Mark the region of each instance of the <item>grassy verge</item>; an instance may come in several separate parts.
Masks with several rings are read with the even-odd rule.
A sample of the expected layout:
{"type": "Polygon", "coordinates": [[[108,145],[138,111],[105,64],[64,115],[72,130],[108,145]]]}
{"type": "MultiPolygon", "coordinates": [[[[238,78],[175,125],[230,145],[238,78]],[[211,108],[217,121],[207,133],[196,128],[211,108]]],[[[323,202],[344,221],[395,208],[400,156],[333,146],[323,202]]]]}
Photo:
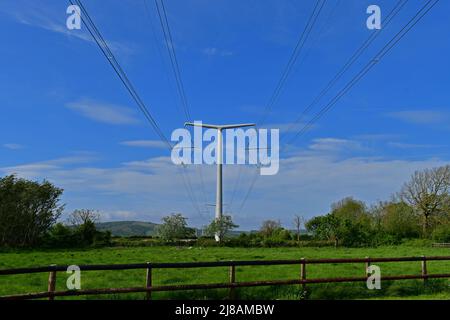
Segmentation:
{"type": "MultiPolygon", "coordinates": [[[[57,264],[97,264],[151,262],[177,262],[200,261],[290,259],[304,258],[387,257],[430,255],[450,255],[450,249],[422,247],[400,246],[396,247],[364,248],[236,248],[217,247],[213,248],[189,247],[176,247],[110,248],[79,250],[51,250],[17,251],[0,253],[0,268],[8,268],[57,264]]],[[[404,298],[450,299],[450,280],[433,280],[424,285],[422,281],[410,280],[383,282],[381,290],[368,290],[363,283],[324,284],[307,286],[307,296],[311,299],[371,299],[404,298]]],[[[155,285],[219,282],[227,282],[228,268],[217,267],[211,268],[176,270],[154,270],[154,281],[155,285]]],[[[144,286],[145,281],[145,270],[126,270],[124,271],[91,271],[82,273],[82,289],[95,288],[144,286]]],[[[9,276],[0,276],[0,295],[42,291],[46,290],[48,274],[40,274],[9,276]]],[[[292,279],[299,276],[299,266],[250,266],[237,268],[237,281],[244,281],[278,279],[292,279]]],[[[299,299],[302,294],[298,286],[279,286],[275,287],[245,288],[237,290],[237,297],[243,299],[299,299]]],[[[308,277],[314,278],[325,277],[356,276],[364,274],[364,264],[308,265],[308,277]]],[[[227,290],[200,290],[194,291],[155,293],[155,299],[224,299],[227,295],[227,290]]],[[[420,262],[402,262],[400,263],[380,263],[382,275],[415,274],[420,273],[420,262]]],[[[428,273],[450,273],[450,261],[429,262],[428,273]]],[[[144,294],[128,294],[113,296],[92,296],[85,299],[142,299],[144,294]]],[[[57,277],[57,290],[65,290],[65,283],[68,275],[62,272],[57,277]]]]}

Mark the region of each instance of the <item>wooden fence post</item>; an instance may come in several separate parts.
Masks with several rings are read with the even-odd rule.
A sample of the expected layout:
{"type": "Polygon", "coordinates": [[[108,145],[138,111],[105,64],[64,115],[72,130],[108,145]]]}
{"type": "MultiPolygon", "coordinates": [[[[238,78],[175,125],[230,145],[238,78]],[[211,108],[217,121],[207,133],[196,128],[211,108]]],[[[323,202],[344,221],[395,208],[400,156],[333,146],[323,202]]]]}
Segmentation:
{"type": "MultiPolygon", "coordinates": [[[[50,293],[54,293],[56,288],[56,270],[51,270],[49,274],[48,285],[48,292],[50,293]]],[[[52,295],[51,295],[47,298],[50,300],[54,300],[54,296],[52,295]]],[[[51,267],[57,266],[55,265],[51,265],[51,267]]]]}
{"type": "MultiPolygon", "coordinates": [[[[234,284],[236,279],[235,274],[236,272],[235,265],[231,265],[229,269],[229,282],[232,284],[234,284]]],[[[234,300],[235,298],[235,288],[233,287],[231,287],[229,291],[229,298],[230,300],[234,300]]]]}
{"type": "Polygon", "coordinates": [[[424,277],[423,279],[425,284],[427,281],[427,270],[426,257],[424,256],[422,256],[421,266],[422,272],[422,276],[424,277]]]}
{"type": "Polygon", "coordinates": [[[365,264],[365,273],[366,277],[369,277],[371,275],[368,270],[368,268],[369,268],[371,264],[370,262],[370,258],[367,256],[366,258],[367,260],[365,264]]]}
{"type": "MultiPolygon", "coordinates": [[[[301,281],[306,280],[306,263],[304,258],[301,258],[301,262],[300,279],[303,280],[301,281]]],[[[301,287],[304,292],[306,289],[306,284],[304,283],[303,282],[301,287]]]]}
{"type": "Polygon", "coordinates": [[[151,262],[147,262],[146,282],[146,286],[148,290],[146,294],[146,298],[147,300],[151,300],[152,292],[151,293],[152,281],[152,269],[150,263],[151,262]]]}

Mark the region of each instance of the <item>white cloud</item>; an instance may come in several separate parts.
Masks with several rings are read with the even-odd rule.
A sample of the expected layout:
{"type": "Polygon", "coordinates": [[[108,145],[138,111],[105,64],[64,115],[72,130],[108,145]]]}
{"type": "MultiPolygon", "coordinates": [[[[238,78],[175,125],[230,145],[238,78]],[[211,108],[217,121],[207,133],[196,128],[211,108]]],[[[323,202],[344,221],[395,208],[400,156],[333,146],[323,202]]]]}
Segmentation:
{"type": "Polygon", "coordinates": [[[2,145],[4,146],[2,147],[12,150],[16,150],[23,149],[24,147],[23,145],[14,143],[7,143],[2,145]]]}
{"type": "MultiPolygon", "coordinates": [[[[95,43],[94,40],[84,25],[83,25],[81,30],[68,30],[66,26],[66,19],[68,16],[65,10],[69,4],[68,2],[66,6],[53,6],[49,4],[45,5],[38,1],[16,0],[8,3],[2,3],[0,10],[3,13],[9,16],[17,22],[22,24],[27,25],[63,35],[67,37],[71,37],[91,43],[95,43]]],[[[106,41],[113,52],[125,55],[131,54],[136,50],[130,45],[109,40],[106,39],[106,41]]]]}
{"type": "Polygon", "coordinates": [[[135,124],[140,121],[135,117],[135,114],[133,110],[125,107],[85,99],[75,102],[67,103],[66,107],[77,112],[82,115],[90,119],[100,122],[117,125],[131,124],[135,124]]]}
{"type": "MultiPolygon", "coordinates": [[[[281,133],[285,133],[283,134],[298,132],[302,127],[306,125],[306,123],[304,122],[293,122],[291,123],[271,123],[260,126],[258,126],[258,128],[269,129],[279,129],[281,133]]],[[[310,130],[314,127],[313,124],[309,130],[310,130]]]]}
{"type": "Polygon", "coordinates": [[[433,148],[438,148],[447,147],[446,145],[442,145],[422,144],[415,144],[396,142],[388,142],[388,146],[401,149],[414,149],[433,148]]]}
{"type": "Polygon", "coordinates": [[[124,210],[118,210],[114,211],[100,212],[100,221],[103,222],[112,221],[131,220],[137,217],[137,213],[135,212],[124,210]]]}
{"type": "Polygon", "coordinates": [[[234,53],[231,51],[224,50],[213,47],[210,47],[203,49],[202,53],[208,56],[221,56],[223,57],[228,56],[232,56],[234,53]]]}
{"type": "Polygon", "coordinates": [[[436,124],[441,123],[448,122],[450,118],[450,114],[444,111],[428,110],[405,110],[407,111],[392,112],[387,114],[387,116],[406,122],[416,124],[436,124]]]}
{"type": "Polygon", "coordinates": [[[330,151],[355,150],[359,150],[363,149],[360,143],[356,141],[344,139],[332,138],[320,138],[312,140],[314,141],[308,148],[315,151],[325,151],[330,152],[330,151]]]}
{"type": "Polygon", "coordinates": [[[382,141],[396,139],[400,139],[404,137],[403,135],[395,134],[381,133],[383,134],[377,133],[373,133],[375,134],[365,134],[353,136],[354,139],[366,141],[382,141]]]}
{"type": "MultiPolygon", "coordinates": [[[[412,173],[417,170],[443,165],[449,163],[439,159],[426,159],[418,161],[394,160],[386,160],[374,158],[359,158],[355,157],[339,160],[329,156],[321,156],[317,154],[295,156],[288,159],[281,160],[279,174],[272,176],[264,176],[258,177],[253,193],[249,198],[248,202],[242,213],[241,218],[245,218],[249,223],[253,220],[260,221],[275,216],[287,224],[291,224],[292,216],[296,213],[301,213],[308,217],[328,212],[331,203],[348,196],[353,196],[369,203],[373,203],[379,200],[386,200],[401,188],[402,184],[407,181],[412,173]]],[[[239,192],[245,191],[248,186],[239,189],[239,192]]]]}
{"type": "MultiPolygon", "coordinates": [[[[413,160],[384,159],[379,157],[359,157],[352,153],[342,157],[342,150],[360,150],[360,144],[352,140],[332,138],[314,139],[308,148],[280,160],[280,172],[274,176],[259,176],[246,205],[240,213],[238,209],[253,177],[254,166],[238,166],[228,165],[224,167],[224,202],[229,205],[236,179],[241,171],[241,177],[232,207],[225,207],[235,215],[236,222],[244,229],[256,228],[263,219],[278,218],[289,227],[294,213],[301,213],[308,217],[327,212],[331,203],[347,196],[353,196],[369,203],[389,199],[391,195],[397,192],[414,171],[444,165],[449,162],[442,159],[432,158],[413,160]]],[[[169,156],[151,158],[126,162],[114,167],[91,166],[92,155],[83,154],[12,167],[0,168],[0,172],[7,173],[15,172],[26,178],[39,179],[45,178],[65,189],[66,194],[64,202],[73,207],[87,207],[106,212],[105,219],[117,220],[130,219],[157,222],[163,216],[173,212],[181,212],[189,218],[191,223],[197,226],[205,225],[213,215],[198,214],[193,208],[183,182],[187,175],[180,172],[182,168],[173,165],[169,156]]],[[[201,179],[198,172],[199,166],[192,165],[186,168],[190,185],[202,209],[205,201],[202,195],[201,179]]],[[[213,203],[215,196],[215,165],[203,167],[203,177],[206,193],[206,203],[213,203]]]]}
{"type": "MultiPolygon", "coordinates": [[[[79,165],[91,162],[97,159],[91,154],[89,153],[80,153],[80,154],[64,157],[49,160],[13,166],[9,166],[0,168],[0,172],[7,174],[18,174],[19,176],[31,179],[42,179],[46,178],[53,173],[59,171],[63,174],[67,176],[71,169],[67,169],[67,172],[61,171],[65,166],[72,165],[79,165]]],[[[75,176],[71,178],[76,178],[75,176]]]]}
{"type": "Polygon", "coordinates": [[[153,148],[167,148],[167,146],[163,141],[157,140],[132,140],[130,141],[124,141],[119,143],[122,145],[123,145],[131,147],[153,148]]]}

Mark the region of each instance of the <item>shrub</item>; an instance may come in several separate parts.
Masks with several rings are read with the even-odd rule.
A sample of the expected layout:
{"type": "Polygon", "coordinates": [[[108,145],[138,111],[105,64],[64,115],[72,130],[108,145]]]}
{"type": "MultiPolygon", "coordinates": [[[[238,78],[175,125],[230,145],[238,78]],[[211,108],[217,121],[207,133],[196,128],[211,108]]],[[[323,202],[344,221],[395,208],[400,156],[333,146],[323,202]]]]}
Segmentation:
{"type": "Polygon", "coordinates": [[[420,236],[420,224],[419,217],[416,213],[413,208],[402,202],[398,203],[388,203],[383,206],[381,214],[381,225],[383,230],[387,233],[399,239],[406,238],[416,238],[420,236]]]}
{"type": "Polygon", "coordinates": [[[61,214],[64,206],[59,203],[63,190],[46,181],[41,183],[18,178],[14,174],[0,179],[0,246],[23,247],[38,246],[45,235],[55,223],[58,218],[61,214]]]}
{"type": "Polygon", "coordinates": [[[57,223],[57,224],[53,226],[44,238],[43,244],[47,247],[58,248],[62,248],[79,246],[81,241],[81,237],[79,233],[74,232],[73,228],[66,226],[61,223],[57,223]]]}
{"type": "MultiPolygon", "coordinates": [[[[219,243],[212,237],[208,237],[205,236],[201,237],[196,240],[196,244],[197,246],[208,247],[215,247],[223,245],[225,243],[219,243]]],[[[229,241],[231,240],[227,240],[227,242],[229,241]]]]}
{"type": "Polygon", "coordinates": [[[450,224],[444,224],[436,227],[432,234],[432,238],[434,241],[441,242],[450,242],[450,224]]]}
{"type": "Polygon", "coordinates": [[[102,232],[96,230],[94,224],[84,224],[77,227],[70,227],[58,222],[57,224],[53,226],[44,238],[43,245],[49,248],[60,248],[83,247],[92,245],[97,247],[111,245],[111,235],[110,231],[102,232]]]}
{"type": "Polygon", "coordinates": [[[75,232],[79,234],[83,245],[90,245],[94,243],[94,240],[96,236],[97,231],[94,222],[93,222],[89,220],[82,224],[77,227],[76,226],[75,232]]]}
{"type": "Polygon", "coordinates": [[[179,239],[183,239],[190,238],[194,236],[194,230],[187,227],[187,218],[180,214],[173,214],[162,218],[163,224],[159,225],[157,231],[160,238],[166,241],[173,241],[179,239]]]}
{"type": "Polygon", "coordinates": [[[403,246],[412,247],[429,247],[432,245],[433,241],[429,239],[406,239],[408,240],[404,240],[402,244],[403,246]]]}
{"type": "Polygon", "coordinates": [[[109,246],[112,244],[111,239],[111,232],[109,231],[102,232],[98,231],[96,231],[94,238],[93,245],[97,247],[100,247],[109,246]]]}

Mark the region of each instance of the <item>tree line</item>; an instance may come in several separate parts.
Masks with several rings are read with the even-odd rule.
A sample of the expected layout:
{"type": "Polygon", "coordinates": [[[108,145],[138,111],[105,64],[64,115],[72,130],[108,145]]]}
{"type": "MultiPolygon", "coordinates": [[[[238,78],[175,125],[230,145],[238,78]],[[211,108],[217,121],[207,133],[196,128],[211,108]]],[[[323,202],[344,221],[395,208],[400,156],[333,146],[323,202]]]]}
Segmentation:
{"type": "Polygon", "coordinates": [[[64,224],[58,221],[65,208],[60,199],[64,189],[56,187],[48,181],[38,182],[19,178],[14,175],[10,175],[0,179],[0,247],[33,247],[37,246],[58,247],[75,247],[110,243],[111,233],[96,230],[95,223],[98,219],[98,213],[92,210],[81,209],[73,211],[70,215],[68,221],[64,224]]]}
{"type": "MultiPolygon", "coordinates": [[[[450,242],[450,165],[416,172],[389,201],[380,202],[370,206],[361,201],[348,197],[333,204],[329,213],[306,220],[303,215],[296,215],[290,227],[283,227],[279,221],[273,220],[263,221],[259,230],[252,232],[243,232],[237,237],[230,237],[230,233],[238,227],[230,215],[225,215],[220,219],[214,219],[198,234],[197,229],[188,226],[187,219],[182,214],[178,213],[164,217],[157,230],[157,236],[161,242],[170,243],[180,239],[195,239],[200,237],[199,242],[203,239],[212,239],[217,233],[224,244],[250,246],[300,245],[308,241],[314,244],[320,241],[338,246],[374,246],[384,244],[399,244],[405,239],[432,239],[438,242],[450,242]]],[[[111,241],[111,232],[99,232],[95,225],[99,218],[99,212],[83,209],[73,211],[65,223],[59,222],[65,206],[60,201],[63,190],[46,181],[39,182],[18,178],[13,174],[0,179],[0,247],[28,247],[37,246],[60,247],[102,245],[109,245],[111,241]]]]}
{"type": "Polygon", "coordinates": [[[368,208],[363,202],[347,198],[331,206],[331,212],[326,215],[313,218],[306,223],[306,227],[316,238],[333,240],[336,246],[340,244],[347,246],[363,245],[394,244],[398,243],[405,239],[417,238],[432,239],[439,242],[450,242],[450,165],[436,168],[415,172],[408,181],[404,184],[399,192],[393,195],[390,201],[381,202],[368,208]]]}
{"type": "MultiPolygon", "coordinates": [[[[331,242],[336,246],[369,246],[398,244],[407,239],[432,239],[438,242],[450,242],[450,165],[415,172],[396,194],[392,195],[391,200],[383,201],[369,207],[363,202],[350,197],[345,198],[331,205],[331,211],[324,215],[315,217],[308,220],[302,215],[295,215],[292,225],[295,229],[283,228],[280,222],[275,220],[264,220],[259,230],[254,232],[241,233],[239,237],[227,240],[229,244],[273,246],[274,245],[299,244],[303,241],[324,241],[331,242]]],[[[237,227],[232,221],[231,216],[225,216],[220,220],[213,220],[210,225],[205,227],[205,236],[211,237],[218,232],[225,237],[231,230],[237,227]]],[[[176,239],[175,233],[170,232],[171,219],[182,221],[187,228],[186,220],[182,215],[178,214],[163,219],[160,236],[168,241],[176,239]]],[[[194,236],[185,234],[185,238],[194,236]]]]}

